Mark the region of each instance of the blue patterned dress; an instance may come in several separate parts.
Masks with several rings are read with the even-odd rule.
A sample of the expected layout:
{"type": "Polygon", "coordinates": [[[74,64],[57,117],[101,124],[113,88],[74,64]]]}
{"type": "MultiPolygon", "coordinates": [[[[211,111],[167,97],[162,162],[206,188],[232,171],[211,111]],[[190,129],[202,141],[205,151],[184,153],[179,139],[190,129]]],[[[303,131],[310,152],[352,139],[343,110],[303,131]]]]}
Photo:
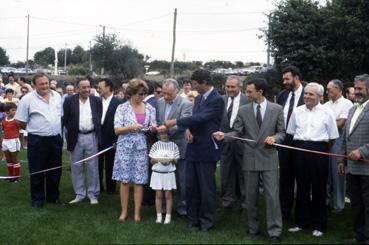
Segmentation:
{"type": "MultiPolygon", "coordinates": [[[[148,181],[148,158],[147,145],[145,133],[151,125],[156,127],[156,113],[154,108],[149,104],[145,102],[145,121],[143,125],[143,130],[138,132],[130,132],[119,136],[117,142],[117,146],[114,163],[112,179],[115,180],[120,181],[125,184],[129,183],[142,184],[146,184],[148,181]]],[[[130,103],[128,100],[126,103],[119,105],[116,111],[114,119],[114,128],[124,127],[137,124],[136,116],[130,103]]]]}

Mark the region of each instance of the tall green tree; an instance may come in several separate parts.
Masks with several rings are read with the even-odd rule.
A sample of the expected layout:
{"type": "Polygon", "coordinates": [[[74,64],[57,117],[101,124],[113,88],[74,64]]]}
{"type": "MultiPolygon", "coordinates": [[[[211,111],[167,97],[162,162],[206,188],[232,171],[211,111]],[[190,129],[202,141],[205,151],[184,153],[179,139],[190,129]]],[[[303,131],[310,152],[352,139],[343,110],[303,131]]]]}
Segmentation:
{"type": "Polygon", "coordinates": [[[41,51],[36,52],[34,55],[34,59],[35,63],[46,66],[50,64],[54,64],[55,56],[55,52],[53,48],[49,47],[41,51]]]}
{"type": "Polygon", "coordinates": [[[7,65],[11,62],[9,62],[9,57],[6,53],[6,50],[1,47],[0,48],[0,65],[7,65]]]}
{"type": "MultiPolygon", "coordinates": [[[[65,61],[65,49],[60,49],[57,54],[58,58],[58,64],[59,66],[63,66],[65,61]]],[[[72,50],[68,48],[69,49],[66,49],[67,52],[66,57],[67,57],[66,61],[66,65],[69,65],[71,61],[72,50]]]]}
{"type": "Polygon", "coordinates": [[[70,62],[73,64],[81,64],[83,62],[83,58],[85,51],[81,46],[77,45],[73,50],[71,55],[70,62]]]}

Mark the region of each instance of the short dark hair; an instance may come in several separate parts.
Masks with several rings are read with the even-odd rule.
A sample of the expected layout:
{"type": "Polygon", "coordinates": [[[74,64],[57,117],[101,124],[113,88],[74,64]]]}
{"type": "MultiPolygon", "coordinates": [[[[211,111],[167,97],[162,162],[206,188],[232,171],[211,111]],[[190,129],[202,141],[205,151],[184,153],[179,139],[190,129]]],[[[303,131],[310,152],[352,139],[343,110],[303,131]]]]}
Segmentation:
{"type": "Polygon", "coordinates": [[[25,78],[26,77],[19,77],[19,81],[20,80],[25,83],[27,83],[27,82],[25,78]]]}
{"type": "Polygon", "coordinates": [[[288,72],[292,72],[290,73],[294,76],[298,76],[301,81],[302,78],[301,73],[299,68],[295,66],[291,65],[286,67],[282,70],[282,74],[284,74],[288,72]]]}
{"type": "Polygon", "coordinates": [[[154,94],[155,86],[155,81],[147,80],[147,79],[143,81],[145,81],[148,88],[148,92],[147,90],[148,95],[154,94]]]}
{"type": "Polygon", "coordinates": [[[84,78],[78,78],[77,80],[77,84],[76,82],[78,88],[80,82],[82,81],[86,81],[84,80],[89,81],[90,85],[91,86],[92,86],[91,83],[90,79],[86,77],[82,77],[84,78]]]}
{"type": "Polygon", "coordinates": [[[14,94],[14,90],[10,88],[9,88],[5,90],[5,94],[11,93],[14,94]]]}
{"type": "Polygon", "coordinates": [[[182,86],[185,84],[191,84],[192,86],[191,81],[192,80],[187,79],[183,79],[181,82],[182,86]]]}
{"type": "Polygon", "coordinates": [[[4,111],[7,112],[8,112],[12,109],[15,108],[16,110],[17,106],[15,103],[9,102],[10,103],[5,103],[4,107],[4,111]]]}
{"type": "Polygon", "coordinates": [[[258,91],[262,90],[263,92],[263,96],[265,96],[268,90],[268,85],[267,81],[263,78],[254,78],[250,80],[247,83],[247,85],[251,85],[254,84],[256,90],[258,91]]]}
{"type": "Polygon", "coordinates": [[[15,75],[12,73],[11,73],[6,77],[9,79],[11,77],[15,78],[15,75]]]}
{"type": "Polygon", "coordinates": [[[154,83],[155,92],[157,88],[162,88],[162,84],[160,82],[156,81],[154,83]]]}
{"type": "Polygon", "coordinates": [[[344,88],[343,83],[341,80],[337,79],[335,79],[331,80],[332,83],[340,89],[340,91],[343,91],[344,88]]]}
{"type": "Polygon", "coordinates": [[[99,82],[104,82],[105,86],[110,88],[110,92],[113,92],[114,90],[114,86],[112,80],[111,80],[107,78],[102,78],[104,79],[100,79],[99,82]]]}
{"type": "Polygon", "coordinates": [[[211,74],[208,70],[200,69],[199,69],[194,71],[191,77],[191,80],[197,81],[200,84],[207,83],[208,85],[212,85],[213,83],[211,76],[211,74]]]}
{"type": "Polygon", "coordinates": [[[50,80],[46,73],[40,72],[41,73],[36,73],[32,79],[32,83],[35,85],[36,84],[36,80],[39,78],[43,77],[47,77],[48,79],[49,80],[50,80]]]}

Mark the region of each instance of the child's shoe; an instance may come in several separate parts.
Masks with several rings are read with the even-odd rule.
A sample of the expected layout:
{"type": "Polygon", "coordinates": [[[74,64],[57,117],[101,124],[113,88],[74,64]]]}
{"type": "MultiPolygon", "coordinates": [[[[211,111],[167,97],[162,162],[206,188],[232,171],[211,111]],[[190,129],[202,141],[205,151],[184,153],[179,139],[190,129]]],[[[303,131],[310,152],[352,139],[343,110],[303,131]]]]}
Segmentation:
{"type": "Polygon", "coordinates": [[[171,215],[170,214],[166,214],[164,224],[170,224],[171,220],[171,215]]]}
{"type": "Polygon", "coordinates": [[[157,217],[155,222],[157,223],[161,223],[162,221],[162,215],[163,214],[159,213],[158,212],[157,217]]]}

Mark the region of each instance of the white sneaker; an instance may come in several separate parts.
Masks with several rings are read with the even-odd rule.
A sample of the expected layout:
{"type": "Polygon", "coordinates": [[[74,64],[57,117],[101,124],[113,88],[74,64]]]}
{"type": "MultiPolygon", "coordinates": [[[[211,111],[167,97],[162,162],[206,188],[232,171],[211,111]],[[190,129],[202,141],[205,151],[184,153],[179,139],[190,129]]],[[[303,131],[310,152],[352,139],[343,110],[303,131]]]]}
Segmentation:
{"type": "Polygon", "coordinates": [[[98,204],[98,200],[96,199],[90,199],[90,204],[93,205],[97,205],[98,204]]]}
{"type": "Polygon", "coordinates": [[[155,222],[158,223],[162,223],[162,215],[160,214],[161,215],[158,214],[155,222]]]}
{"type": "Polygon", "coordinates": [[[171,215],[166,215],[165,219],[164,224],[170,224],[171,220],[171,215]]]}
{"type": "Polygon", "coordinates": [[[321,237],[323,234],[323,232],[316,230],[315,229],[312,233],[313,236],[316,237],[321,237]]]}
{"type": "Polygon", "coordinates": [[[83,201],[84,200],[77,197],[76,198],[70,201],[69,204],[74,204],[80,202],[81,202],[83,201]]]}
{"type": "Polygon", "coordinates": [[[302,230],[302,228],[295,226],[297,227],[293,227],[289,229],[288,230],[288,231],[294,233],[298,232],[302,230]]]}
{"type": "Polygon", "coordinates": [[[345,197],[345,203],[351,203],[350,199],[347,197],[345,197]]]}

